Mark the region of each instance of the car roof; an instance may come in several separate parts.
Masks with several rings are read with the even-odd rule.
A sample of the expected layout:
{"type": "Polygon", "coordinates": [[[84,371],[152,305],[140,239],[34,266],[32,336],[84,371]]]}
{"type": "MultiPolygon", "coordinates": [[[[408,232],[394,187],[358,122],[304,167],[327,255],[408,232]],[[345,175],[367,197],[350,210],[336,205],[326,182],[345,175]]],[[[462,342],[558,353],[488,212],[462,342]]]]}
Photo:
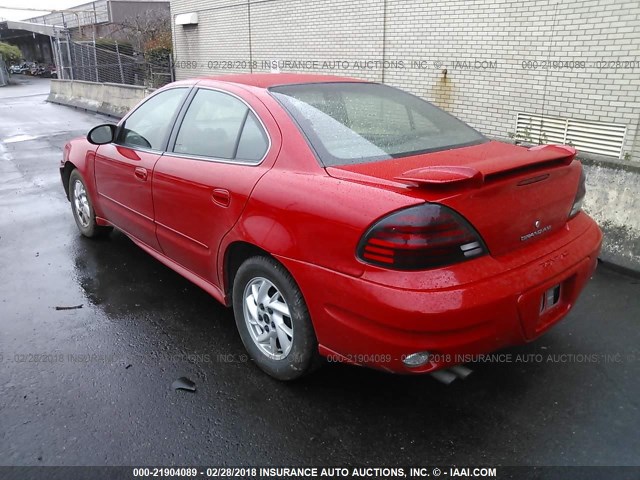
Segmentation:
{"type": "Polygon", "coordinates": [[[336,82],[353,82],[366,83],[366,81],[354,78],[329,75],[301,74],[289,73],[258,73],[256,74],[235,74],[203,77],[197,80],[202,84],[208,81],[223,82],[246,85],[261,88],[267,88],[275,86],[298,84],[323,83],[336,82]]]}

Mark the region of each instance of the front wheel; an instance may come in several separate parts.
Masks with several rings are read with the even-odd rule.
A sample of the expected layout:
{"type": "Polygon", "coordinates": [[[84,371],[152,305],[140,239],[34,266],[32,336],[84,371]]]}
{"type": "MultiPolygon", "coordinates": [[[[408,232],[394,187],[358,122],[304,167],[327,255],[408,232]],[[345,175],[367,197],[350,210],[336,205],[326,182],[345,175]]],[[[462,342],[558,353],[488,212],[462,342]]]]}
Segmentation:
{"type": "Polygon", "coordinates": [[[312,371],[319,361],[318,346],[308,310],[302,294],[292,277],[281,264],[268,257],[257,256],[248,259],[239,268],[234,280],[233,289],[233,307],[237,327],[245,347],[258,366],[264,371],[278,380],[294,380],[312,371]]]}
{"type": "Polygon", "coordinates": [[[69,180],[69,195],[74,219],[79,230],[85,237],[92,238],[108,232],[112,229],[110,228],[97,225],[95,217],[95,213],[83,178],[77,170],[72,170],[69,180]]]}

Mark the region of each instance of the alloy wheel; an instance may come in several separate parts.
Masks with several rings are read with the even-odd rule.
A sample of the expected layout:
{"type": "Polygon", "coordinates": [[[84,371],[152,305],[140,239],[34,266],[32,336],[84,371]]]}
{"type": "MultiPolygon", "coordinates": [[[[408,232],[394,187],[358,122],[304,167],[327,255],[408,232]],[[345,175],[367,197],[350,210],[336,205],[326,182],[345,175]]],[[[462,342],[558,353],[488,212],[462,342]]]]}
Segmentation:
{"type": "Polygon", "coordinates": [[[91,214],[88,197],[84,186],[81,181],[77,180],[74,184],[73,193],[73,199],[75,207],[75,212],[78,220],[82,227],[86,228],[90,225],[91,219],[91,214]]]}
{"type": "Polygon", "coordinates": [[[288,304],[279,290],[272,282],[262,277],[256,277],[246,284],[243,296],[243,312],[246,325],[252,339],[261,352],[273,360],[282,360],[290,353],[293,343],[293,325],[288,304]]]}

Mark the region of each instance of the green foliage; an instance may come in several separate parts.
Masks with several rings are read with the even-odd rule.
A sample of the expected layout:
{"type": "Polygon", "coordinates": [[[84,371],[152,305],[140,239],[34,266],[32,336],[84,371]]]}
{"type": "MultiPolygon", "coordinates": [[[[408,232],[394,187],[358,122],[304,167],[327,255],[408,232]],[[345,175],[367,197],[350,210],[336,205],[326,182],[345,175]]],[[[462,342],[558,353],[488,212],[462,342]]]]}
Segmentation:
{"type": "Polygon", "coordinates": [[[145,51],[145,57],[146,61],[152,64],[157,65],[168,65],[170,56],[172,52],[171,48],[161,47],[155,47],[157,48],[152,48],[145,51]]]}
{"type": "Polygon", "coordinates": [[[528,127],[524,127],[521,131],[515,132],[509,132],[508,137],[514,140],[514,144],[518,145],[521,143],[533,144],[537,143],[539,145],[547,144],[548,140],[547,136],[545,132],[543,132],[536,138],[528,127]]]}
{"type": "Polygon", "coordinates": [[[511,139],[513,139],[515,144],[518,145],[521,143],[533,143],[530,129],[527,126],[520,131],[514,132],[509,132],[508,135],[511,139]]]}
{"type": "Polygon", "coordinates": [[[167,83],[167,75],[154,75],[154,71],[162,73],[162,72],[169,73],[171,66],[172,44],[170,30],[163,32],[159,32],[156,36],[145,43],[144,48],[144,55],[150,75],[150,86],[154,88],[160,87],[167,83]]]}
{"type": "Polygon", "coordinates": [[[13,45],[7,44],[9,43],[0,42],[0,55],[5,61],[5,62],[9,64],[18,62],[22,58],[22,54],[19,48],[13,45]]]}

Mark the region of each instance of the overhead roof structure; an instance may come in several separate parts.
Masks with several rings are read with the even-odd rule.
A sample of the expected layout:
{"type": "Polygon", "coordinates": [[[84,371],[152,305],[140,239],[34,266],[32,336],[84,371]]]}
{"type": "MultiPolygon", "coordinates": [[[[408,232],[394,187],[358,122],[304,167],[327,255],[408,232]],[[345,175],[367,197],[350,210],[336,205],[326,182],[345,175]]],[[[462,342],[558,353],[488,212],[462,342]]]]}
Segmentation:
{"type": "Polygon", "coordinates": [[[3,31],[25,31],[35,33],[52,37],[56,37],[65,30],[63,26],[48,25],[28,22],[20,21],[12,21],[9,20],[0,22],[0,37],[3,37],[3,31]]]}

